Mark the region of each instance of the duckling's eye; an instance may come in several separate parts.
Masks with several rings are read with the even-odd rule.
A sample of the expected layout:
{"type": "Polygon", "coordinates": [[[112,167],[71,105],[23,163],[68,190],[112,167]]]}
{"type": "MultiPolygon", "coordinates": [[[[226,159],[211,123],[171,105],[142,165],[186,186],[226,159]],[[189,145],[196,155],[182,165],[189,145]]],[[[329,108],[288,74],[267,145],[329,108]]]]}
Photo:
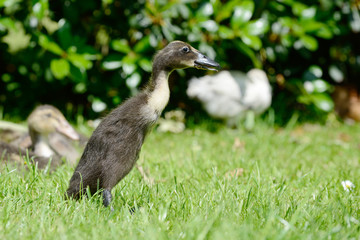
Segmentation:
{"type": "Polygon", "coordinates": [[[182,52],[187,53],[191,50],[189,48],[185,46],[185,47],[182,48],[182,52]]]}
{"type": "Polygon", "coordinates": [[[52,116],[51,113],[47,113],[46,116],[47,117],[51,117],[52,116]]]}

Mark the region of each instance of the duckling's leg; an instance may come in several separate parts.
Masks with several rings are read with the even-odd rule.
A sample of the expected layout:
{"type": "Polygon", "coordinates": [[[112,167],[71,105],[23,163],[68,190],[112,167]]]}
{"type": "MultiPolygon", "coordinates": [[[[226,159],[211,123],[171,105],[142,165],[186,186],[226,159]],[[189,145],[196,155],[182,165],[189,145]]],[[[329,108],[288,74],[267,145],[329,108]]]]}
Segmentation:
{"type": "Polygon", "coordinates": [[[253,110],[249,110],[248,112],[247,110],[245,121],[245,128],[248,132],[252,132],[254,130],[255,122],[255,112],[253,110]]]}
{"type": "Polygon", "coordinates": [[[110,205],[112,199],[111,190],[109,189],[104,189],[103,192],[103,204],[106,208],[107,207],[110,205]]]}

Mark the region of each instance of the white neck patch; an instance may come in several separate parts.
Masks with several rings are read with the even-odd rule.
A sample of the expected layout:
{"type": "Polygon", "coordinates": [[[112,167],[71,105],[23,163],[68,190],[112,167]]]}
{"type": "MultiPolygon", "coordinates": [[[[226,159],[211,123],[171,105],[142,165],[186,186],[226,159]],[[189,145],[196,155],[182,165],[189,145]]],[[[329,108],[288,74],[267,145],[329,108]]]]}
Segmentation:
{"type": "Polygon", "coordinates": [[[165,71],[161,71],[157,79],[155,80],[157,83],[154,90],[151,92],[148,101],[149,106],[155,111],[159,113],[161,113],[167,104],[169,100],[170,96],[170,92],[168,82],[168,75],[165,71]]]}
{"type": "Polygon", "coordinates": [[[42,141],[40,141],[36,143],[34,147],[34,152],[37,156],[46,157],[50,157],[54,155],[54,153],[52,149],[51,149],[49,145],[42,141]]]}

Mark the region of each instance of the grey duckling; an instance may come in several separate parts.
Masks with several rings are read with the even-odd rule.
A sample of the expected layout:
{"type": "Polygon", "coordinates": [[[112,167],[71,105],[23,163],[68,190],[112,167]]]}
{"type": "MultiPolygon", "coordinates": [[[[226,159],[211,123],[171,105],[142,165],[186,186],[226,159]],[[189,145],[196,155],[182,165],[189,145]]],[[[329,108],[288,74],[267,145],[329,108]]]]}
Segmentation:
{"type": "MultiPolygon", "coordinates": [[[[70,148],[73,152],[68,151],[64,151],[64,143],[55,141],[52,139],[52,135],[57,134],[61,135],[69,139],[75,140],[79,140],[79,135],[71,126],[60,111],[56,108],[50,105],[41,105],[36,108],[29,116],[27,121],[28,125],[29,136],[23,133],[23,136],[9,144],[2,142],[0,148],[0,154],[6,153],[7,160],[14,161],[16,162],[22,156],[26,155],[26,149],[28,149],[29,157],[36,157],[34,162],[38,162],[39,169],[46,165],[50,158],[52,158],[52,165],[57,166],[62,163],[61,157],[65,156],[69,162],[74,164],[74,162],[77,158],[68,158],[67,155],[73,154],[78,154],[78,158],[80,156],[75,150],[70,148]],[[45,163],[39,163],[39,159],[45,163]]],[[[15,131],[17,129],[11,128],[15,131]]]]}
{"type": "Polygon", "coordinates": [[[176,69],[182,69],[192,67],[205,70],[216,70],[219,66],[219,64],[210,59],[188,44],[180,41],[173,41],[155,55],[153,62],[152,75],[150,80],[144,90],[120,105],[107,115],[95,130],[89,140],[81,158],[70,180],[69,187],[65,195],[68,198],[78,199],[85,192],[88,187],[92,195],[100,189],[102,190],[103,200],[103,204],[106,208],[111,202],[112,197],[111,192],[112,188],[130,172],[137,160],[143,143],[146,136],[151,128],[155,123],[168,102],[170,96],[170,92],[168,82],[168,78],[171,72],[176,69]]]}

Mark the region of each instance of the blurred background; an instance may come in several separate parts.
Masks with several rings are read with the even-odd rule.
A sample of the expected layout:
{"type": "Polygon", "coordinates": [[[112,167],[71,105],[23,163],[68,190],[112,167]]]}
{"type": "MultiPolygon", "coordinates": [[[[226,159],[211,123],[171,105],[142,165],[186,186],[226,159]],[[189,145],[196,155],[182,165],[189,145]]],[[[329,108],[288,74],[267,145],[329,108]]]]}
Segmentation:
{"type": "MultiPolygon", "coordinates": [[[[125,0],[34,0],[30,1],[16,0],[0,0],[0,118],[24,120],[37,105],[47,103],[58,107],[68,119],[76,122],[77,118],[94,119],[103,116],[122,101],[137,92],[150,77],[152,56],[171,40],[183,40],[220,63],[223,69],[247,71],[253,68],[259,68],[265,71],[271,83],[273,95],[271,110],[276,124],[283,125],[295,114],[302,121],[325,122],[336,109],[342,117],[347,118],[360,113],[360,101],[358,97],[360,74],[360,0],[303,0],[299,1],[289,0],[220,1],[182,0],[163,1],[125,0]]],[[[188,98],[186,92],[188,81],[192,76],[203,76],[204,72],[193,69],[175,71],[170,77],[171,99],[165,111],[180,109],[195,120],[207,116],[198,103],[188,98]]]]}

